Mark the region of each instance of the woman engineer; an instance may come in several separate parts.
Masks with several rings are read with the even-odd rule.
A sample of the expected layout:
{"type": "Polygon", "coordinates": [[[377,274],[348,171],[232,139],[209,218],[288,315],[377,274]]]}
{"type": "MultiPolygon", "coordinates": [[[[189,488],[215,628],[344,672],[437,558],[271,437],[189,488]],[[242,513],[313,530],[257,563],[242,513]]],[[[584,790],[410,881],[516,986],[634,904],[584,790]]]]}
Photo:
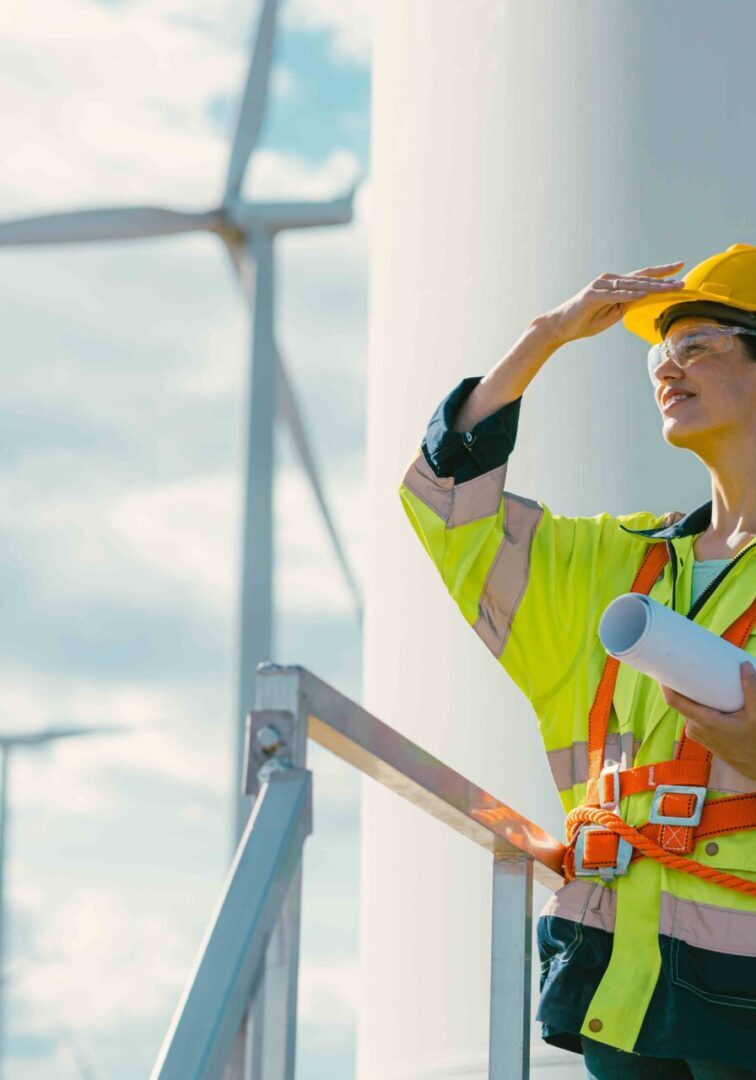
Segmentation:
{"type": "Polygon", "coordinates": [[[583,1054],[587,1075],[594,1080],[730,1080],[756,1076],[756,868],[756,669],[747,661],[740,669],[745,704],[738,713],[721,713],[674,692],[628,666],[609,662],[596,632],[602,613],[613,598],[635,588],[756,656],[756,247],[738,243],[698,264],[682,279],[671,277],[684,263],[651,266],[626,274],[602,273],[567,301],[535,319],[487,376],[464,378],[439,405],[399,490],[409,519],[467,621],[531,702],[567,819],[565,880],[538,917],[541,993],[538,1015],[545,1041],[583,1054]],[[507,461],[514,447],[522,396],[531,381],[562,344],[600,333],[620,321],[649,345],[649,372],[667,443],[696,454],[710,474],[711,500],[686,512],[565,517],[505,488],[507,461]]]}

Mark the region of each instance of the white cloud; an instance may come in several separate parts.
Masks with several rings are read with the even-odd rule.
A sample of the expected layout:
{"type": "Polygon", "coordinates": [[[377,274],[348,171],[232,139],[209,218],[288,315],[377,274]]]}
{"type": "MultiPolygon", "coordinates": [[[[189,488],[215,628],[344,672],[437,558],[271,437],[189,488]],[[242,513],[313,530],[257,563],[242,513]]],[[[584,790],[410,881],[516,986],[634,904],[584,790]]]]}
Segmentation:
{"type": "MultiPolygon", "coordinates": [[[[64,532],[66,525],[77,521],[93,558],[86,558],[86,551],[77,545],[78,557],[101,572],[86,574],[72,584],[78,596],[87,585],[99,595],[104,587],[135,596],[136,573],[125,582],[112,579],[112,567],[98,562],[97,553],[119,547],[133,563],[141,564],[184,586],[210,608],[224,614],[234,611],[238,594],[242,490],[239,478],[223,473],[181,480],[99,500],[95,505],[84,494],[50,502],[36,513],[35,527],[64,532]]],[[[297,466],[278,471],[275,498],[275,527],[279,545],[278,601],[284,609],[300,615],[322,610],[345,613],[352,612],[350,596],[341,582],[330,546],[320,522],[308,482],[297,466]]],[[[336,521],[348,523],[348,550],[359,566],[364,565],[365,530],[364,491],[359,477],[342,477],[328,489],[337,492],[336,521]]],[[[72,581],[58,574],[51,577],[47,587],[69,589],[72,581]]],[[[144,588],[153,588],[149,577],[144,588]]]]}
{"type": "MultiPolygon", "coordinates": [[[[127,897],[111,889],[88,886],[48,912],[36,934],[34,954],[26,962],[15,965],[12,971],[14,1000],[25,1007],[25,1036],[47,1037],[51,1031],[87,1031],[89,1041],[119,1024],[151,1020],[166,1015],[166,1002],[172,1012],[184,986],[199,946],[199,939],[176,920],[153,914],[148,907],[149,899],[132,894],[127,897]]],[[[357,1008],[357,960],[338,956],[324,962],[301,963],[298,982],[298,1014],[300,1024],[318,1028],[317,1045],[321,1050],[330,1043],[338,1045],[353,1025],[357,1008]]]]}
{"type": "MultiPolygon", "coordinates": [[[[215,202],[220,194],[233,131],[219,136],[210,125],[207,103],[228,96],[238,105],[250,59],[244,38],[233,49],[187,19],[186,5],[163,2],[110,7],[84,0],[7,0],[0,9],[4,54],[0,72],[0,95],[3,101],[0,130],[4,152],[1,178],[5,216],[78,205],[130,204],[143,200],[193,208],[215,202]]],[[[324,165],[313,170],[294,155],[263,151],[255,157],[251,189],[256,197],[330,197],[347,184],[357,170],[355,160],[348,151],[336,151],[324,165]]],[[[295,74],[276,63],[271,74],[271,95],[292,95],[296,86],[295,74]]],[[[344,33],[349,20],[335,21],[344,33]]],[[[303,8],[304,25],[314,25],[303,8]]],[[[222,7],[212,17],[223,18],[222,7]]]]}
{"type": "Polygon", "coordinates": [[[37,933],[37,959],[16,973],[15,996],[24,1000],[28,1010],[26,1027],[44,1036],[52,1025],[80,1027],[84,1021],[88,1029],[106,1029],[123,1020],[138,1018],[148,1019],[165,1011],[166,1001],[175,998],[187,974],[187,960],[195,943],[188,941],[175,923],[149,911],[149,894],[142,897],[142,910],[135,910],[136,895],[127,900],[118,891],[102,887],[84,889],[48,912],[37,933]]]}
{"type": "Polygon", "coordinates": [[[106,512],[108,526],[140,561],[197,591],[208,605],[225,609],[230,607],[239,575],[236,557],[239,516],[240,485],[235,477],[220,475],[196,478],[133,492],[114,500],[106,512]]]}
{"type": "Polygon", "coordinates": [[[274,66],[271,72],[271,95],[274,97],[285,98],[295,97],[298,91],[299,85],[298,81],[291,70],[279,64],[274,66]]]}
{"type": "MultiPolygon", "coordinates": [[[[140,573],[140,568],[159,573],[164,580],[180,583],[189,594],[220,616],[235,618],[239,578],[242,485],[240,477],[221,472],[93,498],[86,492],[74,491],[38,504],[29,523],[13,523],[9,512],[4,525],[36,546],[40,561],[35,571],[49,599],[111,598],[130,604],[154,595],[155,575],[140,573]],[[47,544],[55,545],[55,560],[42,561],[47,544]]],[[[352,606],[308,483],[297,462],[277,472],[275,498],[275,530],[278,543],[277,601],[283,609],[299,615],[325,610],[335,613],[351,613],[352,606]]],[[[337,527],[345,534],[345,546],[359,573],[364,564],[367,533],[364,489],[361,476],[344,471],[327,486],[337,527]]]]}
{"type": "MultiPolygon", "coordinates": [[[[115,793],[111,779],[118,774],[125,780],[156,777],[187,786],[193,793],[220,798],[227,793],[230,771],[230,746],[215,734],[219,717],[208,714],[206,731],[196,727],[198,705],[203,708],[197,691],[132,685],[94,685],[62,675],[50,683],[6,680],[0,690],[0,715],[13,718],[12,731],[29,731],[66,724],[93,728],[104,725],[118,729],[114,734],[62,740],[43,748],[15,752],[13,768],[13,798],[16,809],[40,812],[47,822],[52,815],[98,818],[128,809],[127,795],[115,793]]],[[[231,702],[221,718],[225,722],[230,714],[231,702]]],[[[4,730],[12,729],[6,721],[4,730]]]]}
{"type": "Polygon", "coordinates": [[[336,957],[325,962],[315,962],[303,965],[300,972],[298,988],[298,1012],[301,1022],[326,1025],[340,1025],[353,1020],[357,1009],[357,963],[353,959],[336,957]]]}
{"type": "Polygon", "coordinates": [[[170,22],[146,5],[136,8],[108,7],[83,0],[6,0],[0,11],[0,25],[5,53],[16,59],[11,69],[0,65],[0,92],[4,101],[0,133],[5,149],[2,179],[6,208],[12,195],[16,211],[51,203],[55,205],[94,197],[101,203],[159,197],[162,191],[170,191],[174,201],[203,198],[219,183],[227,151],[222,139],[209,129],[206,103],[219,96],[238,93],[248,62],[244,48],[225,50],[196,29],[170,22]]]}
{"type": "Polygon", "coordinates": [[[299,27],[330,30],[332,35],[332,49],[336,57],[341,57],[366,65],[370,62],[372,34],[372,12],[373,0],[289,0],[282,5],[281,19],[287,25],[295,25],[299,27]]]}
{"type": "MultiPolygon", "coordinates": [[[[333,54],[336,59],[343,58],[359,64],[368,64],[370,59],[372,28],[372,0],[279,0],[278,23],[284,32],[287,27],[329,31],[333,54]]],[[[217,0],[210,5],[204,0],[132,0],[130,7],[152,13],[166,19],[177,19],[202,28],[225,41],[235,40],[247,46],[257,26],[261,4],[260,0],[217,0]]]]}
{"type": "Polygon", "coordinates": [[[6,900],[10,902],[10,906],[17,912],[26,912],[36,915],[44,913],[45,897],[44,890],[38,885],[26,880],[12,878],[5,886],[7,891],[6,900]]]}
{"type": "Polygon", "coordinates": [[[262,148],[255,154],[251,171],[244,189],[245,194],[251,198],[285,200],[329,200],[345,193],[359,173],[358,163],[351,151],[342,148],[334,151],[318,165],[314,166],[309,162],[293,154],[285,155],[262,148]],[[286,168],[281,168],[284,160],[286,168]]]}

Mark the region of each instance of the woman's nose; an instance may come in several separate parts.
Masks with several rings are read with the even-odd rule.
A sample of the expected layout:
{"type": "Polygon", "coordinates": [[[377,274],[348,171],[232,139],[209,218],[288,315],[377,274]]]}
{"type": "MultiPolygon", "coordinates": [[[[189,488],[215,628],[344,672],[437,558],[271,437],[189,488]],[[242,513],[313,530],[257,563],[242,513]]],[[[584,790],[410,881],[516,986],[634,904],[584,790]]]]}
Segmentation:
{"type": "Polygon", "coordinates": [[[683,376],[683,370],[670,358],[662,353],[662,359],[655,371],[654,376],[657,381],[662,381],[668,378],[677,379],[683,376]]]}

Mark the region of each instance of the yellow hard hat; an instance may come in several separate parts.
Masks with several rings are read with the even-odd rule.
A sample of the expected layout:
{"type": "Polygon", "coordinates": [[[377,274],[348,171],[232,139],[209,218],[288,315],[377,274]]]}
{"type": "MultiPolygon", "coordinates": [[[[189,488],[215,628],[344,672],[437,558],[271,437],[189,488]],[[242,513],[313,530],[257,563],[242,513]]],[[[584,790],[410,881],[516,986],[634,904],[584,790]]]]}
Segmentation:
{"type": "Polygon", "coordinates": [[[649,295],[632,303],[623,317],[623,324],[630,331],[653,345],[662,340],[672,316],[681,317],[686,314],[696,314],[756,328],[756,246],[745,244],[733,244],[725,251],[712,256],[692,268],[683,279],[683,288],[676,292],[649,295]]]}

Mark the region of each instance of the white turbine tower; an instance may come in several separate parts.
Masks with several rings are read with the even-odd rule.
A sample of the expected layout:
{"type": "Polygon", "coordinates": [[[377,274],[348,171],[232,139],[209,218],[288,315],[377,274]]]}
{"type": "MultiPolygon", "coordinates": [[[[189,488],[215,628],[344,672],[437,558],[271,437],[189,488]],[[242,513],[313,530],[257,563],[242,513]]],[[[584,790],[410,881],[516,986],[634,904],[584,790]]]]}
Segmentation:
{"type": "Polygon", "coordinates": [[[112,207],[78,210],[0,223],[0,246],[69,243],[164,236],[201,231],[213,232],[223,240],[251,308],[251,369],[248,420],[249,425],[244,498],[237,725],[235,735],[235,839],[241,834],[250,810],[250,800],[241,794],[245,715],[252,706],[254,674],[257,663],[270,659],[273,611],[273,541],[272,516],[274,415],[277,410],[288,426],[313,491],[346,581],[361,615],[360,592],[327,505],[299,410],[276,343],[274,320],[273,239],[282,230],[343,224],[352,221],[352,206],[357,180],[344,196],[330,201],[284,202],[244,201],[240,188],[263,124],[268,90],[278,0],[263,0],[246,83],[241,99],[222,200],[219,206],[204,212],[187,212],[152,206],[112,207]]]}

